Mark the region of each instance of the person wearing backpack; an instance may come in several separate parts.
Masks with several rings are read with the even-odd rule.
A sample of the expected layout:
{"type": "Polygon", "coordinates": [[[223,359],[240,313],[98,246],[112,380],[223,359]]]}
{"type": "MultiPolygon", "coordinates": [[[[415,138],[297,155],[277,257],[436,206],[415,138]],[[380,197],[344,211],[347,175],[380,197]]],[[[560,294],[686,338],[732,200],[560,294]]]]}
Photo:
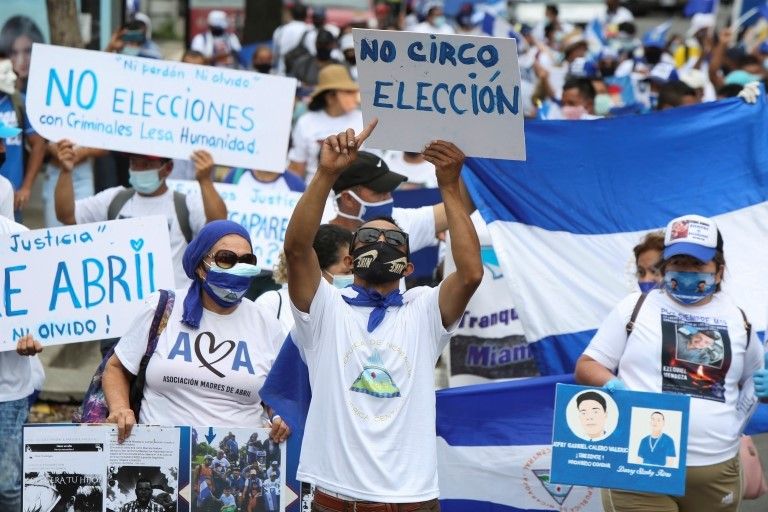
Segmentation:
{"type": "Polygon", "coordinates": [[[290,68],[289,64],[302,55],[311,53],[311,49],[306,42],[308,35],[314,27],[306,22],[307,14],[307,7],[298,2],[287,9],[284,14],[288,20],[274,31],[272,39],[273,43],[273,70],[280,75],[285,75],[290,68]]]}
{"type": "Polygon", "coordinates": [[[742,500],[742,489],[739,451],[741,431],[757,401],[750,379],[764,367],[763,348],[744,313],[721,288],[725,266],[723,239],[714,220],[697,215],[685,215],[669,222],[665,231],[663,258],[660,265],[662,284],[644,294],[632,294],[620,302],[604,321],[576,364],[575,380],[583,385],[602,386],[609,391],[625,389],[648,392],[685,394],[691,397],[687,450],[686,489],[683,497],[608,489],[602,490],[603,506],[607,512],[661,512],[697,512],[703,510],[738,511],[742,500]]]}
{"type": "Polygon", "coordinates": [[[214,163],[210,154],[203,150],[194,151],[191,158],[195,166],[195,177],[200,185],[200,193],[183,194],[170,190],[165,182],[172,169],[172,159],[134,154],[129,155],[131,188],[119,186],[110,188],[90,197],[75,201],[72,180],[75,152],[73,142],[66,140],[58,142],[58,159],[61,163],[61,170],[55,191],[55,207],[58,220],[66,225],[80,224],[124,218],[141,217],[160,214],[167,218],[169,231],[176,287],[187,287],[189,280],[182,267],[182,256],[188,244],[206,222],[226,218],[227,210],[223,200],[213,186],[210,173],[214,163]]]}

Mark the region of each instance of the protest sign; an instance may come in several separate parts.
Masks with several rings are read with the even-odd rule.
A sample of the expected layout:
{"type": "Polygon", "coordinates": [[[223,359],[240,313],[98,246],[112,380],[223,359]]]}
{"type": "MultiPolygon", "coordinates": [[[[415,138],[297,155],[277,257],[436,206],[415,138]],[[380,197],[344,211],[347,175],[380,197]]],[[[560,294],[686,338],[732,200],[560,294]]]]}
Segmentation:
{"type": "Polygon", "coordinates": [[[575,484],[682,496],[685,492],[686,457],[690,398],[685,395],[621,391],[616,391],[610,394],[600,389],[558,383],[556,393],[553,432],[551,482],[561,484],[575,484]]]}
{"type": "MultiPolygon", "coordinates": [[[[284,190],[266,190],[216,182],[214,185],[226,204],[229,219],[243,226],[250,234],[254,252],[262,269],[271,270],[277,265],[279,253],[282,249],[287,226],[294,208],[302,193],[284,190]]],[[[196,181],[168,180],[168,186],[173,190],[189,193],[200,188],[196,181]]]]}
{"type": "Polygon", "coordinates": [[[152,293],[162,288],[174,289],[167,220],[160,216],[146,217],[27,231],[0,237],[0,256],[3,262],[2,281],[2,307],[0,311],[0,351],[13,350],[19,337],[31,334],[44,345],[52,345],[118,337],[126,331],[146,298],[152,293]]]}
{"type": "Polygon", "coordinates": [[[187,159],[195,149],[207,149],[218,164],[284,172],[296,83],[293,79],[250,72],[135,57],[119,54],[35,44],[33,48],[29,83],[26,99],[28,117],[36,131],[48,140],[70,139],[83,146],[183,159],[187,159]]]}
{"type": "Polygon", "coordinates": [[[364,120],[367,124],[374,118],[379,118],[379,125],[367,142],[370,147],[420,152],[432,140],[441,139],[453,142],[468,156],[520,160],[525,160],[523,116],[516,42],[512,39],[471,36],[453,36],[418,33],[353,29],[364,120]]]}
{"type": "Polygon", "coordinates": [[[23,488],[22,499],[25,510],[134,510],[138,504],[143,511],[148,499],[167,510],[194,512],[214,509],[224,512],[249,509],[258,502],[263,510],[274,512],[284,511],[288,503],[297,498],[285,485],[285,443],[279,445],[268,440],[269,428],[242,428],[136,425],[124,443],[117,443],[117,428],[113,425],[51,425],[37,424],[24,426],[23,488]],[[212,460],[207,473],[199,470],[208,455],[212,460]],[[242,472],[241,482],[233,477],[232,472],[236,468],[242,472]],[[143,486],[151,490],[151,494],[136,493],[143,486]],[[229,494],[224,493],[225,487],[232,488],[229,494]],[[219,458],[218,451],[224,451],[225,456],[219,458]]]}

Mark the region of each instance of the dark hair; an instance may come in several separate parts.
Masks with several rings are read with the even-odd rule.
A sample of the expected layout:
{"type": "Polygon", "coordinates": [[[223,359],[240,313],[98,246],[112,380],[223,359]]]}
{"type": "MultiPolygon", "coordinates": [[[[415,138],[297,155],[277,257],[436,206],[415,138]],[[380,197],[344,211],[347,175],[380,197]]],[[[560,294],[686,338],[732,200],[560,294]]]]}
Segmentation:
{"type": "Polygon", "coordinates": [[[659,411],[655,411],[650,415],[652,416],[656,414],[660,415],[663,418],[661,419],[665,419],[664,415],[659,411]]]}
{"type": "Polygon", "coordinates": [[[605,412],[607,409],[607,404],[605,398],[600,394],[596,392],[592,391],[588,391],[581,394],[576,397],[576,401],[577,409],[581,404],[581,403],[587,400],[592,400],[598,402],[602,407],[605,412]]]}
{"type": "Polygon", "coordinates": [[[188,49],[186,49],[182,56],[182,60],[192,57],[193,58],[197,58],[201,59],[207,63],[208,59],[202,52],[196,50],[188,49]]]}
{"type": "Polygon", "coordinates": [[[375,221],[379,221],[379,220],[388,222],[394,225],[399,229],[402,229],[399,224],[395,221],[393,217],[384,215],[380,215],[365,221],[363,225],[375,221]]]}
{"type": "Polygon", "coordinates": [[[545,8],[545,11],[550,12],[557,16],[559,15],[559,10],[557,5],[553,4],[547,4],[545,8]]]}
{"type": "Polygon", "coordinates": [[[636,26],[634,23],[626,21],[626,22],[619,23],[617,27],[618,31],[623,32],[629,35],[634,36],[636,33],[636,26]]]}
{"type": "Polygon", "coordinates": [[[143,31],[147,28],[146,27],[145,23],[135,19],[130,21],[125,25],[124,29],[130,31],[135,31],[139,30],[143,31]]]}
{"type": "Polygon", "coordinates": [[[645,235],[641,242],[632,249],[635,257],[635,263],[641,254],[649,250],[656,250],[663,254],[664,246],[664,231],[655,231],[645,235]]]}
{"type": "Polygon", "coordinates": [[[38,26],[31,18],[21,15],[11,17],[7,20],[0,31],[0,50],[9,55],[11,54],[12,45],[19,36],[26,35],[34,42],[43,43],[44,39],[42,32],[38,26]]]}
{"type": "Polygon", "coordinates": [[[291,17],[295,20],[301,21],[305,21],[307,14],[307,7],[301,3],[297,2],[290,8],[291,17]]]}
{"type": "Polygon", "coordinates": [[[566,80],[563,86],[563,91],[574,88],[578,89],[580,95],[587,100],[594,101],[596,95],[596,91],[591,79],[582,77],[571,77],[566,80]]]}
{"type": "Polygon", "coordinates": [[[335,44],[336,40],[332,33],[322,28],[318,30],[315,45],[316,49],[327,48],[331,47],[335,44]]]}
{"type": "Polygon", "coordinates": [[[143,477],[140,477],[137,481],[135,487],[136,488],[138,488],[139,484],[144,483],[150,484],[148,485],[151,487],[153,486],[152,481],[147,478],[143,477]]]}
{"type": "Polygon", "coordinates": [[[326,107],[327,103],[326,97],[331,93],[335,93],[335,90],[326,90],[312,97],[308,106],[308,110],[313,111],[318,111],[322,110],[326,107]]]}
{"type": "Polygon", "coordinates": [[[696,98],[696,91],[682,81],[671,81],[661,86],[658,99],[657,110],[672,107],[672,108],[681,106],[683,103],[683,98],[686,96],[690,96],[696,98]]]}
{"type": "Polygon", "coordinates": [[[352,233],[347,229],[334,225],[328,224],[324,224],[319,227],[313,242],[313,248],[318,258],[320,268],[325,269],[339,261],[338,257],[339,249],[345,245],[349,246],[352,242],[352,233]]]}
{"type": "Polygon", "coordinates": [[[744,87],[740,84],[733,83],[735,84],[728,84],[723,86],[717,90],[717,95],[724,98],[736,97],[740,93],[743,88],[744,87]]]}
{"type": "Polygon", "coordinates": [[[736,63],[739,68],[742,68],[749,65],[762,65],[762,63],[755,55],[749,54],[745,54],[736,59],[736,63]]]}
{"type": "Polygon", "coordinates": [[[645,46],[643,51],[644,57],[646,61],[649,65],[653,66],[659,63],[664,52],[663,48],[653,46],[649,47],[645,46]]]}

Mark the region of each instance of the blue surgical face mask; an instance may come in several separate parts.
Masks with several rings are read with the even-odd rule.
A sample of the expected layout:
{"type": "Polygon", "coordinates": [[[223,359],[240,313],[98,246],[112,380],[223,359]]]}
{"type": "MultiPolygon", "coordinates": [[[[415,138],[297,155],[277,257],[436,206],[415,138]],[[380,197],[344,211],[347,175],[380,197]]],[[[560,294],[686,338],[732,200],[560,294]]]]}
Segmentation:
{"type": "MultiPolygon", "coordinates": [[[[359,220],[363,222],[382,217],[391,217],[393,208],[393,199],[391,198],[383,201],[375,202],[367,202],[363,200],[351,190],[346,191],[358,202],[360,203],[360,210],[357,216],[353,216],[342,212],[337,212],[341,216],[347,218],[359,220]]],[[[335,197],[338,199],[341,194],[339,194],[335,197]]]]}
{"type": "Polygon", "coordinates": [[[354,281],[354,274],[340,274],[342,275],[331,274],[330,272],[324,271],[327,275],[331,277],[333,286],[337,288],[342,289],[352,285],[354,281]]]}
{"type": "Polygon", "coordinates": [[[141,47],[135,46],[125,45],[121,51],[123,55],[133,56],[137,56],[141,53],[142,49],[141,47]]]}
{"type": "Polygon", "coordinates": [[[699,302],[715,293],[716,289],[715,277],[715,273],[701,272],[685,272],[667,271],[664,276],[664,286],[667,292],[677,301],[683,304],[691,305],[699,302]]]}
{"type": "Polygon", "coordinates": [[[222,269],[214,265],[208,265],[208,272],[203,282],[203,287],[207,294],[219,305],[223,307],[231,307],[239,303],[251,284],[251,277],[259,274],[260,270],[258,266],[240,263],[238,263],[230,269],[222,269]]]}
{"type": "Polygon", "coordinates": [[[642,293],[645,294],[647,293],[653,289],[657,288],[657,283],[654,281],[638,281],[638,285],[642,293]]]}
{"type": "Polygon", "coordinates": [[[446,23],[446,17],[441,15],[434,18],[433,23],[433,24],[436,28],[440,28],[444,26],[446,23]]]}
{"type": "Polygon", "coordinates": [[[140,194],[149,195],[153,194],[162,186],[163,182],[159,175],[159,169],[146,170],[138,171],[129,169],[129,182],[136,192],[140,194]]]}

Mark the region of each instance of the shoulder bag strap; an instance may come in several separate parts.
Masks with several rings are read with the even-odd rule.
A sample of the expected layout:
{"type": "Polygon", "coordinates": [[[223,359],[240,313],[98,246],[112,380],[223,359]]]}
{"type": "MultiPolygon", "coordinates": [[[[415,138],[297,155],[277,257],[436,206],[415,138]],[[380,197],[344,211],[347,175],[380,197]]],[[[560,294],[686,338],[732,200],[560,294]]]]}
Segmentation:
{"type": "Polygon", "coordinates": [[[112,220],[117,219],[119,213],[125,205],[135,194],[135,190],[131,188],[125,188],[117,193],[108,206],[107,216],[107,220],[112,220]]]}
{"type": "Polygon", "coordinates": [[[647,295],[648,294],[641,294],[636,303],[633,310],[629,321],[626,325],[625,330],[626,328],[627,338],[631,334],[636,320],[643,303],[647,295]]]}
{"type": "Polygon", "coordinates": [[[190,221],[190,213],[186,201],[186,195],[178,191],[174,191],[174,205],[177,218],[180,228],[185,239],[188,244],[190,243],[193,237],[190,221]]]}

